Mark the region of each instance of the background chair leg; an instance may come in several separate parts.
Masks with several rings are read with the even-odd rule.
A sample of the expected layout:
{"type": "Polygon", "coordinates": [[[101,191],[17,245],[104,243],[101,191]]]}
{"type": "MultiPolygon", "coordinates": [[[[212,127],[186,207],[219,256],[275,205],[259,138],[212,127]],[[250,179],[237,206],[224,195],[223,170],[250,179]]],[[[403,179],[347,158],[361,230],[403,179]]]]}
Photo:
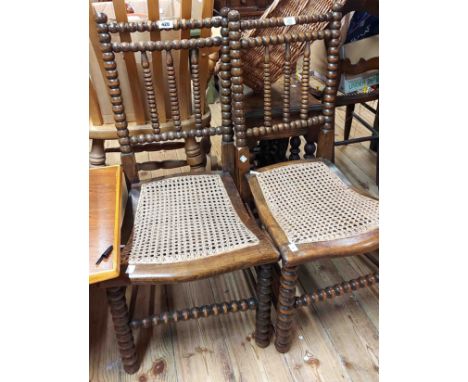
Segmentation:
{"type": "Polygon", "coordinates": [[[114,326],[115,333],[124,369],[127,373],[132,374],[136,373],[138,371],[139,367],[133,336],[129,323],[129,315],[125,297],[125,287],[115,287],[106,289],[108,302],[109,304],[114,326]]]}
{"type": "Polygon", "coordinates": [[[353,119],[353,115],[355,107],[355,104],[350,104],[346,106],[345,122],[344,127],[344,140],[348,140],[350,135],[351,128],[353,119]]]}
{"type": "Polygon", "coordinates": [[[105,160],[106,158],[104,148],[104,140],[102,139],[93,139],[92,141],[91,150],[89,154],[89,161],[90,165],[95,166],[105,166],[105,160]]]}
{"type": "Polygon", "coordinates": [[[268,346],[270,342],[271,326],[271,311],[272,289],[272,265],[270,264],[260,266],[257,279],[257,293],[258,303],[256,313],[256,322],[255,339],[256,343],[259,347],[264,348],[268,346]]]}
{"type": "Polygon", "coordinates": [[[206,163],[206,155],[202,151],[201,144],[194,139],[196,138],[191,137],[186,139],[185,144],[185,150],[187,158],[187,162],[190,167],[190,172],[200,172],[204,171],[206,163]]]}
{"type": "Polygon", "coordinates": [[[289,267],[287,265],[282,267],[280,282],[279,296],[277,308],[276,336],[275,345],[278,352],[285,353],[290,349],[292,342],[292,326],[294,314],[294,309],[293,307],[295,299],[295,293],[297,278],[297,266],[289,267]]]}

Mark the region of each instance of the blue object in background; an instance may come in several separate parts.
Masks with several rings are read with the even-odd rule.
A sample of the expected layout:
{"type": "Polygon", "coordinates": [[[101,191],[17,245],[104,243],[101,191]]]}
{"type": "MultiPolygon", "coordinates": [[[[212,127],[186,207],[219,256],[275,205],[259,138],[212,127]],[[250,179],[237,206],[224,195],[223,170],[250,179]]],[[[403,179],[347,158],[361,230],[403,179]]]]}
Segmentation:
{"type": "Polygon", "coordinates": [[[366,38],[375,35],[379,34],[379,18],[370,14],[366,12],[355,12],[350,22],[350,25],[347,33],[346,42],[344,43],[348,43],[366,38]]]}

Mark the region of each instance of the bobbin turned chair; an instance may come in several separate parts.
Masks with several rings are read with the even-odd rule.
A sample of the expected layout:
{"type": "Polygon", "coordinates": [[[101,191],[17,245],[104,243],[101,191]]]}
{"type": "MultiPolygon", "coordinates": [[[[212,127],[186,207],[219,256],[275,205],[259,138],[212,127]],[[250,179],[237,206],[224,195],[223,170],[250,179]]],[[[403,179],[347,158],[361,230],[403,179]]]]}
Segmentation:
{"type": "MultiPolygon", "coordinates": [[[[201,47],[222,46],[222,60],[227,61],[230,40],[226,37],[195,38],[161,42],[120,43],[112,42],[110,34],[118,30],[131,31],[132,25],[123,22],[117,25],[108,24],[106,14],[99,14],[96,19],[107,82],[113,105],[114,118],[120,145],[122,165],[130,187],[129,199],[124,226],[126,232],[131,232],[122,254],[121,276],[102,284],[106,288],[117,340],[125,372],[135,373],[139,367],[131,329],[228,313],[256,309],[255,340],[260,347],[268,346],[270,336],[271,280],[271,263],[278,261],[279,255],[245,209],[226,167],[224,172],[203,172],[200,146],[194,138],[222,134],[225,152],[233,153],[233,132],[230,123],[230,81],[222,82],[223,102],[223,125],[218,127],[209,127],[202,124],[199,98],[198,55],[201,47]],[[143,284],[166,284],[190,281],[258,265],[257,282],[257,296],[237,301],[225,302],[172,312],[165,312],[146,318],[131,321],[125,299],[125,290],[128,285],[143,284]],[[126,51],[140,52],[144,61],[148,51],[163,53],[167,67],[172,117],[175,127],[174,131],[161,133],[157,124],[157,114],[153,112],[153,132],[143,135],[129,136],[115,58],[115,54],[126,51]],[[189,164],[197,172],[141,182],[138,171],[148,168],[146,163],[140,164],[135,161],[135,152],[154,142],[169,141],[181,138],[185,140],[185,149],[189,164]],[[194,94],[195,128],[184,129],[180,122],[178,106],[178,98],[172,56],[173,50],[189,50],[194,94]]],[[[227,19],[218,17],[200,20],[174,20],[174,28],[186,30],[222,26],[225,37],[227,19]]],[[[156,22],[137,24],[137,30],[152,31],[159,27],[156,22]]]]}
{"type": "MultiPolygon", "coordinates": [[[[282,23],[279,19],[269,20],[240,21],[237,11],[229,12],[231,72],[233,107],[232,111],[236,145],[235,178],[243,194],[247,195],[251,191],[260,220],[281,253],[282,265],[277,306],[277,314],[275,346],[279,352],[288,352],[292,342],[292,324],[295,309],[378,282],[378,274],[372,274],[317,292],[295,297],[298,265],[323,258],[361,254],[378,249],[378,202],[353,188],[342,174],[330,161],[333,157],[334,143],[334,112],[338,81],[337,71],[341,3],[336,2],[332,11],[324,15],[303,15],[294,18],[297,23],[313,23],[325,18],[330,22],[324,31],[294,35],[287,33],[269,36],[259,40],[240,37],[243,29],[282,23]],[[308,95],[308,64],[310,42],[318,38],[327,39],[327,77],[321,115],[312,117],[308,115],[306,97],[301,105],[300,119],[271,125],[271,116],[268,67],[268,46],[283,43],[287,52],[290,44],[305,41],[302,91],[308,95]],[[246,138],[267,132],[283,131],[298,127],[314,128],[316,125],[320,128],[316,158],[284,162],[253,170],[250,161],[251,155],[246,138]],[[265,78],[264,126],[246,129],[243,108],[243,72],[240,51],[253,46],[265,46],[265,78]]],[[[283,99],[286,117],[288,112],[288,90],[286,85],[283,99]]]]}

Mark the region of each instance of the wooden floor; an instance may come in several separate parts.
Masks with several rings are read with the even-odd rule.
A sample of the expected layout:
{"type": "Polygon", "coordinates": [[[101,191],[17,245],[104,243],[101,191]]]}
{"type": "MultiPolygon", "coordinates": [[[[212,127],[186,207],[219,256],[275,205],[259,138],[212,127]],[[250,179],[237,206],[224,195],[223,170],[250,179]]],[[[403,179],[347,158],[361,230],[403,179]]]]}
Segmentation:
{"type": "MultiPolygon", "coordinates": [[[[147,329],[141,329],[134,332],[138,353],[142,360],[141,368],[135,375],[128,375],[123,371],[103,290],[96,287],[90,287],[90,381],[282,381],[334,382],[343,381],[377,381],[379,368],[378,287],[363,290],[306,308],[297,310],[293,346],[288,354],[277,353],[272,343],[267,349],[258,348],[252,338],[255,312],[241,313],[190,321],[147,329]]],[[[254,292],[252,279],[240,271],[211,279],[164,287],[140,287],[134,317],[140,317],[166,310],[171,310],[252,296],[254,292]]],[[[300,283],[297,293],[330,285],[374,271],[375,267],[367,259],[361,257],[318,261],[300,268],[300,283]]],[[[376,155],[368,149],[369,142],[336,148],[336,164],[348,177],[352,183],[378,197],[375,181],[376,155]]],[[[337,109],[337,139],[341,139],[344,116],[344,109],[337,109]]],[[[184,158],[183,152],[173,151],[161,154],[149,154],[155,158],[184,158]]],[[[369,135],[355,120],[351,136],[369,135]]],[[[368,121],[372,121],[372,115],[363,107],[357,106],[355,111],[368,121]]],[[[108,164],[118,163],[118,154],[108,154],[108,164]]],[[[214,140],[213,152],[219,155],[219,140],[214,140]]],[[[164,175],[170,172],[160,170],[147,175],[164,175]]],[[[218,105],[213,105],[213,115],[217,115],[218,105]]],[[[148,154],[138,153],[142,160],[148,154]]],[[[273,320],[277,319],[273,310],[273,320]]]]}

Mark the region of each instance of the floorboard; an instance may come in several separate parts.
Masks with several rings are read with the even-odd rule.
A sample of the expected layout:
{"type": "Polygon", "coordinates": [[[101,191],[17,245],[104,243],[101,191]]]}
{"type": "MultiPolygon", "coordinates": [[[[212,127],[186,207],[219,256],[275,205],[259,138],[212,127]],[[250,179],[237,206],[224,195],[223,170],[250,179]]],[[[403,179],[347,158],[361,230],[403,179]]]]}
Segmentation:
{"type": "MultiPolygon", "coordinates": [[[[293,344],[289,354],[279,354],[272,344],[265,349],[258,348],[252,337],[254,330],[254,311],[185,322],[134,331],[138,355],[142,361],[139,371],[132,376],[123,372],[103,289],[90,285],[90,382],[133,381],[145,382],[154,381],[306,381],[310,382],[377,381],[379,365],[378,322],[378,286],[362,290],[297,311],[293,344]]],[[[253,282],[242,270],[210,279],[164,287],[140,287],[135,306],[135,318],[162,311],[246,297],[253,294],[253,282]]],[[[351,279],[376,269],[375,265],[365,257],[354,257],[319,261],[300,267],[300,281],[297,293],[351,279]]],[[[378,189],[375,183],[376,154],[369,150],[369,142],[336,148],[336,163],[354,185],[378,197],[378,189]]],[[[138,155],[138,160],[184,159],[183,150],[138,155]]],[[[336,135],[338,140],[343,138],[344,108],[338,108],[336,135]]],[[[354,121],[350,137],[367,135],[368,131],[354,121]]],[[[355,111],[371,123],[373,116],[365,107],[357,106],[355,111]]],[[[220,140],[216,136],[212,141],[212,154],[220,160],[220,140]]],[[[144,173],[145,177],[165,175],[175,170],[160,170],[144,173]]],[[[108,164],[119,163],[118,152],[107,156],[108,164]]],[[[219,113],[219,103],[212,106],[214,117],[219,113]]],[[[106,142],[106,147],[114,147],[117,142],[106,142]]],[[[274,310],[271,318],[277,319],[274,310]]],[[[378,253],[374,253],[372,258],[378,258],[378,253]]],[[[132,292],[128,289],[128,300],[132,292]]],[[[220,123],[213,118],[213,124],[220,123]]]]}

